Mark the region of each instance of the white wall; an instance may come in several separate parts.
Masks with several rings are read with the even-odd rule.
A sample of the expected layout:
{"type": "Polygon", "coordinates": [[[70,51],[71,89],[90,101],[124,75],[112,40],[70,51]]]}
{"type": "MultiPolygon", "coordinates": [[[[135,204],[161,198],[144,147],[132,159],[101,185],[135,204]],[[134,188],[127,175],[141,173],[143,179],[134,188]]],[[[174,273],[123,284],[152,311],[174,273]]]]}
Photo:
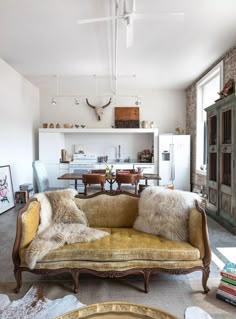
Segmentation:
{"type": "MultiPolygon", "coordinates": [[[[57,98],[57,103],[55,106],[51,104],[51,99],[54,92],[53,90],[41,89],[41,110],[40,123],[41,127],[43,122],[63,125],[64,123],[79,124],[83,124],[89,127],[111,127],[114,123],[114,106],[135,106],[136,97],[116,97],[116,102],[104,109],[102,121],[98,123],[93,109],[87,106],[85,100],[87,96],[79,97],[80,105],[76,106],[73,97],[63,97],[57,98]]],[[[184,90],[178,90],[174,91],[168,90],[163,91],[143,90],[139,90],[138,94],[141,96],[142,103],[140,106],[140,120],[155,121],[160,133],[176,133],[174,129],[178,126],[181,126],[185,128],[186,114],[186,100],[184,90]]],[[[100,85],[100,94],[108,94],[107,97],[100,98],[92,97],[96,95],[88,91],[89,100],[91,104],[98,106],[106,104],[109,99],[109,91],[104,85],[103,89],[100,85]]],[[[128,89],[121,94],[135,94],[128,89]]]]}
{"type": "Polygon", "coordinates": [[[19,190],[19,185],[28,182],[32,182],[32,161],[38,157],[38,141],[37,134],[39,125],[40,113],[40,106],[39,89],[37,88],[3,61],[0,58],[0,142],[0,165],[10,165],[11,169],[14,191],[19,190]]]}

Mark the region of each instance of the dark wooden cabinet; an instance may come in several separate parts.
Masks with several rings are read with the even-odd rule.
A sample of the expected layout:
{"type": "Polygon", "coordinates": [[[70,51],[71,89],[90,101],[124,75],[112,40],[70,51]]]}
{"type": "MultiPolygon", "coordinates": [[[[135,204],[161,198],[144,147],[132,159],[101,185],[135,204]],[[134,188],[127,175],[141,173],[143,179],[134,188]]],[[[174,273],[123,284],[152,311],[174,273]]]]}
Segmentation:
{"type": "Polygon", "coordinates": [[[236,235],[236,170],[235,166],[236,148],[236,96],[233,94],[204,109],[207,113],[207,135],[208,139],[207,146],[208,161],[207,166],[207,183],[208,201],[206,210],[208,214],[229,230],[236,235]]]}

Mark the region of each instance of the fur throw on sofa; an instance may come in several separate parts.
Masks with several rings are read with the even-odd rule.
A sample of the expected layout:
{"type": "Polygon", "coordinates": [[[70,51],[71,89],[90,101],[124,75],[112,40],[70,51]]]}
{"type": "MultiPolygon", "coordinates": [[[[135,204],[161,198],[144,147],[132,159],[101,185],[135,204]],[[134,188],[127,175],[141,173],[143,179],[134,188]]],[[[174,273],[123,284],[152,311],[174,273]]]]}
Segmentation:
{"type": "Polygon", "coordinates": [[[62,245],[78,242],[86,242],[96,240],[108,235],[108,233],[106,232],[88,227],[88,223],[85,214],[77,206],[74,200],[74,197],[78,192],[72,189],[67,190],[39,193],[34,196],[40,203],[41,208],[40,211],[40,223],[36,235],[27,249],[26,254],[26,263],[31,270],[35,267],[37,261],[41,260],[49,251],[64,246],[62,245]]]}
{"type": "Polygon", "coordinates": [[[139,202],[139,214],[134,223],[133,228],[140,231],[157,235],[173,240],[188,241],[188,221],[190,209],[191,208],[195,207],[195,202],[198,198],[197,194],[189,192],[177,190],[171,190],[155,186],[157,187],[147,187],[142,193],[139,202]]]}

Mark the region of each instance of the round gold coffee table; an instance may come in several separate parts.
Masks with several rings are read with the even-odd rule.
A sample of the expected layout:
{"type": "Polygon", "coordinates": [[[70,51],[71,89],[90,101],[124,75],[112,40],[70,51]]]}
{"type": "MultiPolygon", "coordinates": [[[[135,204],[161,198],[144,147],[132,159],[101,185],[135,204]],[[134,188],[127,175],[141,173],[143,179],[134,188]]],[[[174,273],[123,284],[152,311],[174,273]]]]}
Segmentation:
{"type": "Polygon", "coordinates": [[[106,302],[94,304],[76,309],[72,311],[66,313],[56,318],[57,319],[118,319],[123,318],[128,319],[176,319],[178,318],[168,313],[157,308],[150,307],[146,305],[132,303],[120,302],[106,302]]]}

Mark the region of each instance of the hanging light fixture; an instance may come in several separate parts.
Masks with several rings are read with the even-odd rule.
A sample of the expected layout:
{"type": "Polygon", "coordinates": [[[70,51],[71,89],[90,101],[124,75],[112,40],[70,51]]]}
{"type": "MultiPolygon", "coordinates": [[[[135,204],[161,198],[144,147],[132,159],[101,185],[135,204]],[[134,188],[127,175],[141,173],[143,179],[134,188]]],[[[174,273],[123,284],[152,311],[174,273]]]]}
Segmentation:
{"type": "Polygon", "coordinates": [[[58,104],[57,103],[56,98],[54,95],[51,100],[51,104],[54,105],[58,104]]]}
{"type": "Polygon", "coordinates": [[[135,105],[138,105],[136,106],[141,105],[142,101],[141,102],[141,97],[139,96],[137,96],[137,101],[136,99],[135,105]]]}
{"type": "Polygon", "coordinates": [[[59,76],[55,75],[56,79],[56,95],[55,95],[53,96],[51,100],[51,104],[55,106],[57,103],[57,101],[56,96],[58,96],[58,77],[59,76]]]}
{"type": "Polygon", "coordinates": [[[79,105],[80,103],[78,98],[74,98],[74,103],[75,105],[79,105]]]}

